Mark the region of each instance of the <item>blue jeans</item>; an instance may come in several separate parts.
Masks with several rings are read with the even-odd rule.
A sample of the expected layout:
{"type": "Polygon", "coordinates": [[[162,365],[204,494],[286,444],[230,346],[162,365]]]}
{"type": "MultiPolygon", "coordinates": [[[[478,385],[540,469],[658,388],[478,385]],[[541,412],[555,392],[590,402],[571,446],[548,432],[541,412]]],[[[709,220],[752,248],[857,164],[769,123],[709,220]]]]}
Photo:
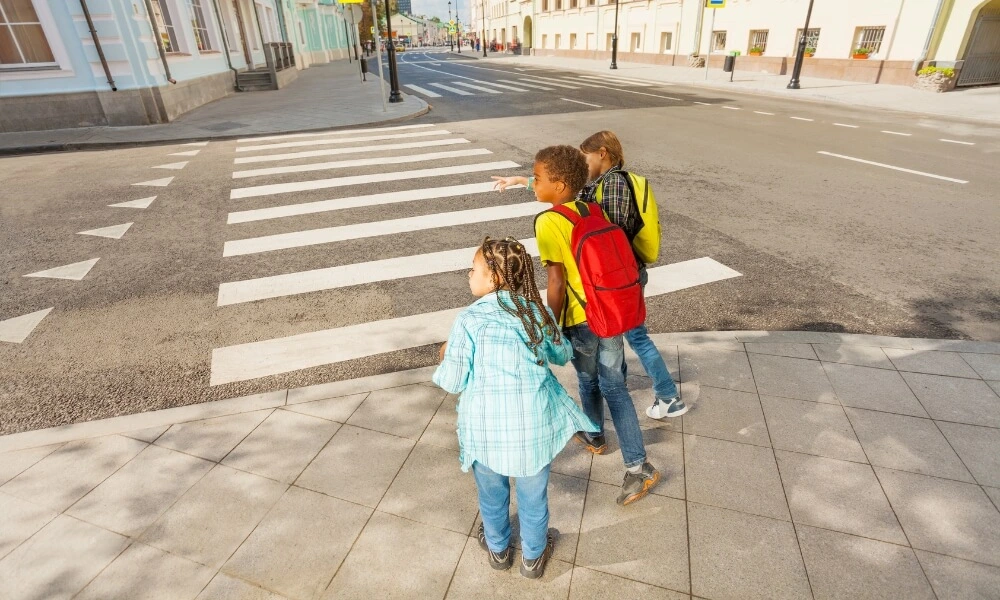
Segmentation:
{"type": "Polygon", "coordinates": [[[574,355],[572,362],[577,372],[581,402],[584,412],[603,432],[604,414],[604,400],[606,400],[616,431],[626,468],[642,465],[647,459],[637,415],[625,383],[624,368],[624,346],[623,337],[601,338],[595,335],[587,324],[583,324],[564,328],[564,333],[572,344],[574,355]]]}
{"type": "MultiPolygon", "coordinates": [[[[530,560],[541,556],[546,546],[549,517],[547,491],[550,469],[548,465],[533,476],[515,478],[518,504],[518,515],[523,558],[530,560]]],[[[503,552],[510,545],[511,527],[509,511],[510,499],[510,478],[496,473],[478,461],[472,464],[478,491],[479,505],[488,547],[495,552],[503,552]]]]}
{"type": "MultiPolygon", "coordinates": [[[[653,341],[649,338],[648,329],[643,324],[623,334],[625,339],[636,354],[648,376],[653,380],[654,395],[657,399],[666,400],[679,396],[677,387],[653,341]]],[[[644,288],[648,281],[648,274],[645,266],[640,266],[640,284],[644,288]]],[[[623,375],[627,376],[627,368],[623,361],[623,375]]]]}

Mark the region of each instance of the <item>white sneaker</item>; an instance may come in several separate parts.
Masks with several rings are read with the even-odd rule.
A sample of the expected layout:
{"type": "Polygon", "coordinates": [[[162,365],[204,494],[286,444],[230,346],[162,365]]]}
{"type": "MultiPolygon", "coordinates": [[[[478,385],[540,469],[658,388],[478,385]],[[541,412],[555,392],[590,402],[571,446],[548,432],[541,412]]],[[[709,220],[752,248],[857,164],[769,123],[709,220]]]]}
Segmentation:
{"type": "Polygon", "coordinates": [[[665,418],[672,418],[681,416],[687,412],[688,408],[678,397],[667,400],[656,399],[652,405],[646,409],[646,413],[649,418],[659,420],[665,418]]]}

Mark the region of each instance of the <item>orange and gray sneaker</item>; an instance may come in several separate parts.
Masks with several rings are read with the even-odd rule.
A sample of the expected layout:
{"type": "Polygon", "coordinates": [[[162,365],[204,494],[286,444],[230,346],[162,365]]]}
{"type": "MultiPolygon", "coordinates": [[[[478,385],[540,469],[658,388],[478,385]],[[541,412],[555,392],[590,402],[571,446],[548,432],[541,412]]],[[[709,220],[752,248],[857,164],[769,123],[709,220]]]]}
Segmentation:
{"type": "Polygon", "coordinates": [[[581,431],[574,434],[574,439],[584,445],[587,450],[595,454],[600,455],[606,451],[607,447],[606,439],[603,433],[599,434],[593,434],[581,431]]]}
{"type": "Polygon", "coordinates": [[[520,568],[520,574],[526,578],[535,579],[542,577],[547,563],[553,552],[554,548],[554,544],[555,530],[550,528],[547,534],[547,543],[542,555],[534,559],[526,559],[522,556],[520,568]]]}
{"type": "Polygon", "coordinates": [[[649,462],[645,462],[638,473],[626,472],[623,482],[621,493],[617,499],[618,504],[624,506],[640,499],[646,495],[658,482],[660,478],[660,474],[649,462]]]}

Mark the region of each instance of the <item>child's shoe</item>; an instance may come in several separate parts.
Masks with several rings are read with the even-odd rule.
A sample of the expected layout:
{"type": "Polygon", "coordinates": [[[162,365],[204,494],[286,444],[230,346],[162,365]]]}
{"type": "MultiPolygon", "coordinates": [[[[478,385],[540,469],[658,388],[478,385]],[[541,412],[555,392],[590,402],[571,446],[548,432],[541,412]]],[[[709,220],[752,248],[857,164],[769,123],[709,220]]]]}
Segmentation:
{"type": "Polygon", "coordinates": [[[554,530],[550,529],[547,534],[547,543],[542,555],[534,559],[529,560],[522,557],[520,568],[520,574],[526,578],[535,579],[542,577],[547,563],[553,552],[554,548],[554,530]]]}
{"type": "Polygon", "coordinates": [[[490,566],[496,570],[508,570],[512,565],[513,553],[510,547],[506,548],[503,552],[499,553],[490,550],[487,543],[483,524],[481,523],[478,530],[478,540],[480,545],[487,553],[490,566]]]}
{"type": "Polygon", "coordinates": [[[687,412],[689,408],[677,397],[665,400],[655,399],[654,404],[646,409],[646,413],[649,418],[655,419],[672,418],[681,416],[687,412]]]}
{"type": "Polygon", "coordinates": [[[580,431],[575,434],[573,438],[585,446],[587,450],[595,454],[600,455],[606,451],[607,447],[606,439],[603,434],[594,435],[587,432],[580,431]]]}
{"type": "Polygon", "coordinates": [[[660,474],[649,462],[645,462],[638,473],[626,472],[623,482],[622,491],[617,500],[618,504],[624,506],[642,498],[657,484],[660,478],[660,474]]]}

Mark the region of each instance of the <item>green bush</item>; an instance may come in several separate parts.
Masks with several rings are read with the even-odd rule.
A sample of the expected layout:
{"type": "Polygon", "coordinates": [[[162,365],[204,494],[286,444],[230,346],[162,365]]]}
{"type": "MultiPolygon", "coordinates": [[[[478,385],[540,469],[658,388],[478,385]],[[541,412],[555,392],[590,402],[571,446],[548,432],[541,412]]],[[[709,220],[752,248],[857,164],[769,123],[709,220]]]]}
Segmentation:
{"type": "Polygon", "coordinates": [[[954,68],[949,68],[935,67],[926,67],[918,71],[918,75],[925,76],[932,75],[936,73],[942,73],[945,77],[949,78],[954,77],[955,73],[954,68]]]}

